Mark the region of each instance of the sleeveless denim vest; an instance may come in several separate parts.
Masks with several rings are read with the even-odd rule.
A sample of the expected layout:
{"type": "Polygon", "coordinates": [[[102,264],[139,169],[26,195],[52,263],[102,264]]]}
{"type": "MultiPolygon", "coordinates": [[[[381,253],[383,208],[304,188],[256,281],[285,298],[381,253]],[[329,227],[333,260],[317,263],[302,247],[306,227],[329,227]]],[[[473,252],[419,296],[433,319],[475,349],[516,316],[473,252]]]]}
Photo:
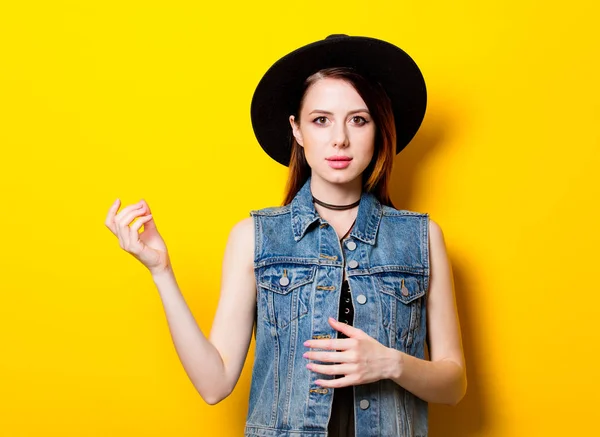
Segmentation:
{"type": "MultiPolygon", "coordinates": [[[[333,379],[332,375],[320,374],[305,368],[309,360],[301,355],[309,349],[302,344],[308,339],[335,338],[337,333],[328,322],[328,317],[338,318],[340,295],[343,278],[342,268],[346,270],[354,307],[354,325],[384,345],[423,359],[426,335],[426,302],[429,283],[428,214],[396,209],[381,204],[373,194],[362,192],[356,222],[350,234],[340,243],[334,228],[317,214],[312,201],[309,178],[289,205],[251,210],[255,232],[254,270],[257,288],[257,307],[254,332],[256,346],[245,430],[245,437],[326,437],[334,390],[314,384],[316,379],[333,379]]],[[[405,437],[426,437],[428,433],[428,404],[390,379],[353,386],[356,437],[400,436],[405,437]]]]}

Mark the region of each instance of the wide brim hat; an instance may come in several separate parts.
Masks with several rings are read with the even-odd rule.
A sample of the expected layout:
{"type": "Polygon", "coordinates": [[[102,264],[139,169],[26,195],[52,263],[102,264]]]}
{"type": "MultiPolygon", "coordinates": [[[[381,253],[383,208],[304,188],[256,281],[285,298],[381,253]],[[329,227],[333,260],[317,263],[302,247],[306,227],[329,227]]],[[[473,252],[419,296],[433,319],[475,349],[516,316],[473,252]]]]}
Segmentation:
{"type": "Polygon", "coordinates": [[[275,62],[262,77],[254,92],[251,104],[251,121],[256,138],[263,149],[271,158],[288,167],[290,161],[292,132],[288,117],[296,112],[305,78],[322,69],[333,67],[351,67],[368,79],[379,82],[391,100],[396,130],[396,153],[402,151],[410,142],[418,130],[425,115],[427,96],[424,78],[415,61],[404,51],[395,45],[376,38],[338,34],[333,34],[324,39],[309,44],[292,51],[275,62]]]}

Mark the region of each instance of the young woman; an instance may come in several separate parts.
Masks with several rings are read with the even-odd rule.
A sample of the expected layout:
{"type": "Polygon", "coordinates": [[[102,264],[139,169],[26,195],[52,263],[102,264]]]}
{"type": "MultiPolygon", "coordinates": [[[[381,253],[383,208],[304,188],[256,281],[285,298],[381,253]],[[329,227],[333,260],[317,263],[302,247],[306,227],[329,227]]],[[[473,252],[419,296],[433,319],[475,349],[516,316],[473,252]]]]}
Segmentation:
{"type": "Polygon", "coordinates": [[[177,285],[165,243],[158,232],[147,203],[143,200],[118,212],[118,199],[109,210],[105,223],[118,238],[122,248],[136,257],[150,270],[161,297],[176,350],[192,383],[206,402],[213,405],[228,396],[235,387],[244,364],[254,327],[256,345],[245,436],[400,436],[423,437],[428,434],[428,401],[456,405],[466,392],[466,374],[451,271],[441,229],[428,214],[393,208],[388,191],[393,159],[412,139],[425,116],[426,92],[423,77],[413,60],[395,45],[373,38],[332,35],[286,54],[267,71],[256,88],[251,107],[252,124],[259,143],[268,155],[290,169],[284,205],[255,210],[233,227],[225,249],[220,299],[209,339],[199,329],[177,285]]]}

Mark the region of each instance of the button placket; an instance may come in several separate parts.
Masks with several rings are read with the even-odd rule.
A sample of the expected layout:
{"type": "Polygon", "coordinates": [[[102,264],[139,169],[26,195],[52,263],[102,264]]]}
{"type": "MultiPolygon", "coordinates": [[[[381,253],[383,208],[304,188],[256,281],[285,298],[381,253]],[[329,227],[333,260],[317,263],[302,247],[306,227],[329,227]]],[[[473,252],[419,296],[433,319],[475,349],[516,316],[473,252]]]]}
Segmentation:
{"type": "MultiPolygon", "coordinates": [[[[351,325],[353,324],[354,312],[347,274],[346,273],[346,266],[352,267],[356,261],[350,261],[347,265],[346,260],[345,248],[351,251],[355,250],[357,246],[355,242],[351,241],[344,241],[343,238],[350,232],[350,228],[339,242],[342,255],[342,286],[339,303],[339,321],[346,324],[351,325]]],[[[338,338],[347,338],[347,336],[342,333],[338,333],[338,338]]]]}

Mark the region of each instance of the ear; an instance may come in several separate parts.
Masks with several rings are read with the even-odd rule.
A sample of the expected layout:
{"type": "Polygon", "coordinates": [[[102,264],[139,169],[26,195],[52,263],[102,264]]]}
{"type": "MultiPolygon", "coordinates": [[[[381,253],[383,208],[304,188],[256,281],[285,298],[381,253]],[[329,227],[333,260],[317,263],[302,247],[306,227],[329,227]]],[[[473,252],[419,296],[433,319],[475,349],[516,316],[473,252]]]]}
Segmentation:
{"type": "Polygon", "coordinates": [[[289,120],[290,124],[292,128],[292,132],[298,144],[302,147],[303,147],[302,135],[301,134],[299,127],[300,126],[296,124],[294,115],[290,115],[289,120]]]}

